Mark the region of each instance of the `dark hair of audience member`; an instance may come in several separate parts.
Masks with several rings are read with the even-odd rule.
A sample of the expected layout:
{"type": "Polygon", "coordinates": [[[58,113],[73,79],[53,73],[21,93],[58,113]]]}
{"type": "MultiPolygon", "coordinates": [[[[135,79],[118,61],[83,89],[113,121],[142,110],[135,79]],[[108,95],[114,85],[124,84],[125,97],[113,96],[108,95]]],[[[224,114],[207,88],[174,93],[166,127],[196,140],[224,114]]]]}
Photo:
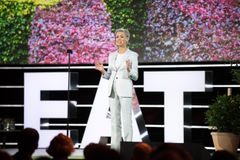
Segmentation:
{"type": "Polygon", "coordinates": [[[0,150],[0,160],[12,160],[12,158],[6,151],[0,150]]]}
{"type": "Polygon", "coordinates": [[[121,159],[120,155],[116,150],[112,149],[106,145],[104,144],[91,143],[89,144],[85,147],[83,152],[85,160],[119,160],[121,159]]]}
{"type": "Polygon", "coordinates": [[[37,130],[33,128],[26,128],[21,132],[20,133],[20,134],[18,138],[18,149],[21,150],[26,151],[30,153],[33,153],[38,146],[39,136],[39,134],[37,130]]]}
{"type": "Polygon", "coordinates": [[[214,152],[211,158],[211,160],[237,160],[236,154],[235,156],[233,153],[232,153],[228,151],[224,150],[219,150],[215,152],[214,152]]]}
{"type": "Polygon", "coordinates": [[[25,128],[19,133],[18,142],[18,151],[14,156],[13,154],[13,159],[16,160],[25,160],[32,159],[32,157],[31,157],[35,150],[38,148],[39,134],[37,130],[33,128],[25,128]]]}
{"type": "Polygon", "coordinates": [[[192,156],[181,146],[176,144],[168,143],[164,143],[156,147],[153,151],[150,156],[150,160],[192,160],[192,156]]]}
{"type": "Polygon", "coordinates": [[[148,160],[151,152],[152,152],[152,148],[149,144],[142,142],[140,142],[134,145],[134,146],[132,155],[131,160],[148,160]]]}
{"type": "Polygon", "coordinates": [[[72,140],[67,136],[61,133],[60,133],[52,139],[49,146],[46,150],[49,155],[53,157],[54,160],[61,159],[67,159],[74,151],[74,146],[72,140]]]}

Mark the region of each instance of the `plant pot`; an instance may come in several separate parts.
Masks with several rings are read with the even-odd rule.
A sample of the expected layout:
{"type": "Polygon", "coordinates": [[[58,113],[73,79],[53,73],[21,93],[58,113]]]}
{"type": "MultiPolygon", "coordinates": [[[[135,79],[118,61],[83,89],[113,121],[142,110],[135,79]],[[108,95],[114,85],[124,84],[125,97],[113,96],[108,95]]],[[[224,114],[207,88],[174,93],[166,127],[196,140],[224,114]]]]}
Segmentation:
{"type": "Polygon", "coordinates": [[[235,154],[237,152],[238,144],[239,146],[240,136],[232,133],[222,132],[211,132],[212,137],[214,146],[215,147],[215,151],[220,150],[226,150],[235,154]]]}

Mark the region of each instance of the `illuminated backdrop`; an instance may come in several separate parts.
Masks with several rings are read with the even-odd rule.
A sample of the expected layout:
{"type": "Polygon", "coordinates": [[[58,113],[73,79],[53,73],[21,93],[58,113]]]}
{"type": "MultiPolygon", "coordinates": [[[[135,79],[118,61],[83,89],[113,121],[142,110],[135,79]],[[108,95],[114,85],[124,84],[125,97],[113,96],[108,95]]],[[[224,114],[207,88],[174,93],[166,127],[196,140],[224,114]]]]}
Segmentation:
{"type": "Polygon", "coordinates": [[[114,42],[114,31],[118,28],[123,27],[129,29],[132,35],[130,42],[130,48],[138,52],[140,62],[187,62],[220,61],[231,61],[240,59],[240,12],[239,1],[235,0],[162,0],[130,0],[126,1],[118,0],[50,0],[51,4],[46,6],[37,4],[40,0],[16,0],[12,1],[2,0],[0,3],[0,25],[1,29],[0,34],[1,38],[0,43],[0,64],[64,64],[68,63],[68,57],[67,50],[70,49],[74,52],[71,55],[71,63],[78,64],[94,63],[95,58],[107,64],[107,58],[110,52],[116,49],[114,42]]]}
{"type": "Polygon", "coordinates": [[[232,0],[160,0],[147,1],[147,7],[148,17],[146,21],[146,31],[145,46],[146,48],[144,57],[145,61],[152,61],[156,62],[161,61],[165,62],[188,61],[212,61],[235,60],[240,60],[240,53],[240,13],[239,2],[232,0]]]}

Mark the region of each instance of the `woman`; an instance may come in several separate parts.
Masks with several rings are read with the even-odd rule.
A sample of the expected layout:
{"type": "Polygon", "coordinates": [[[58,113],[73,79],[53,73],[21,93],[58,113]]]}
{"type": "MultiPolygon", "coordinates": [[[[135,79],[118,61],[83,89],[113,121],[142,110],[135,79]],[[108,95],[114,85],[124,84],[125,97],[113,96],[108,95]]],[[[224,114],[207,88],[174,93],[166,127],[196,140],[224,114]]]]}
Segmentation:
{"type": "Polygon", "coordinates": [[[132,141],[132,137],[133,133],[132,128],[132,97],[133,85],[132,80],[136,81],[138,78],[138,54],[128,49],[127,45],[129,41],[130,35],[129,31],[125,29],[121,28],[116,30],[115,35],[115,42],[118,49],[114,52],[109,55],[108,64],[108,68],[106,72],[103,65],[100,61],[95,63],[96,69],[102,73],[102,77],[109,80],[109,86],[108,91],[109,101],[111,113],[111,147],[116,150],[120,151],[120,143],[122,136],[124,141],[132,141]],[[121,132],[121,128],[123,128],[123,137],[121,132]]]}

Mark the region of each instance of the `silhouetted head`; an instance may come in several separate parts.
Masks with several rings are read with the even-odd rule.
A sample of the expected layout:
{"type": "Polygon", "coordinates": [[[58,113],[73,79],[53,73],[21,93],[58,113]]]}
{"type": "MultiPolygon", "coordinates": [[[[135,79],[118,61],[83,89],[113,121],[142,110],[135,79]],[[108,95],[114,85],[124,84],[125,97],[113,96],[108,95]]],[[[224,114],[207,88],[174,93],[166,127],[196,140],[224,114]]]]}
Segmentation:
{"type": "Polygon", "coordinates": [[[25,128],[24,130],[20,132],[18,139],[18,147],[19,151],[28,152],[26,153],[32,154],[38,146],[39,136],[39,134],[37,130],[33,128],[25,128]]]}
{"type": "Polygon", "coordinates": [[[85,160],[120,160],[120,155],[116,150],[112,149],[107,146],[103,144],[90,143],[90,144],[85,147],[83,152],[84,154],[84,156],[85,160]]]}
{"type": "Polygon", "coordinates": [[[0,160],[12,160],[12,157],[5,151],[0,150],[0,160]]]}
{"type": "Polygon", "coordinates": [[[59,134],[52,139],[49,146],[46,151],[47,151],[47,153],[51,156],[55,158],[59,158],[61,157],[66,158],[70,156],[73,152],[74,150],[74,146],[72,140],[67,136],[61,133],[59,134]]]}
{"type": "Polygon", "coordinates": [[[192,160],[192,157],[183,147],[176,144],[166,143],[160,145],[155,149],[154,149],[150,156],[150,160],[192,160]]]}
{"type": "Polygon", "coordinates": [[[142,142],[135,144],[133,151],[132,160],[148,160],[149,158],[150,153],[152,152],[152,148],[149,144],[142,142]]]}

